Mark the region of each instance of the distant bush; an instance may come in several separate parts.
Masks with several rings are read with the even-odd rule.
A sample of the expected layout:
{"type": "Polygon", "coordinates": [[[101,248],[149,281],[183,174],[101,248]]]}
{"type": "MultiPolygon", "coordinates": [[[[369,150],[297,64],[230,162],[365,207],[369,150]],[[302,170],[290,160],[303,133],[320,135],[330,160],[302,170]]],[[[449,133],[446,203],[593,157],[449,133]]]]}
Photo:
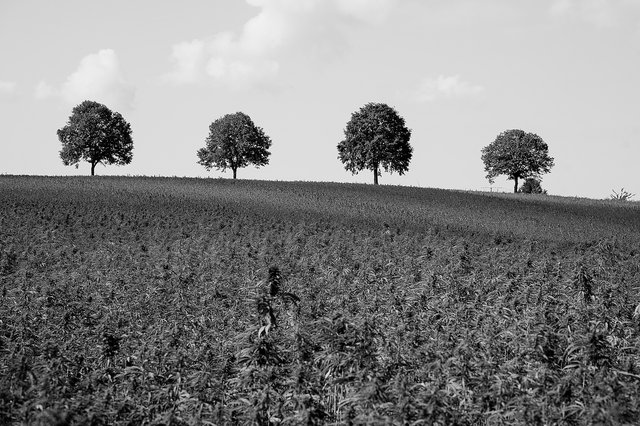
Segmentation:
{"type": "Polygon", "coordinates": [[[521,186],[517,192],[523,193],[534,194],[547,194],[547,191],[542,189],[540,181],[534,178],[527,178],[521,186]]]}
{"type": "Polygon", "coordinates": [[[621,201],[629,201],[636,195],[627,191],[626,192],[624,188],[621,188],[620,192],[616,192],[615,190],[612,190],[613,194],[609,195],[612,200],[621,201]]]}

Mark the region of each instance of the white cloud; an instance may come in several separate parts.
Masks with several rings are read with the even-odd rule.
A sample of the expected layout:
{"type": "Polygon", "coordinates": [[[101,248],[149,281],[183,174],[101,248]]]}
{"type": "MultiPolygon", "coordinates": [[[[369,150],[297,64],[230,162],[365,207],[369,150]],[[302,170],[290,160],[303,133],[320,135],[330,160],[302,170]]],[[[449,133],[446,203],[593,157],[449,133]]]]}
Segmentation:
{"type": "Polygon", "coordinates": [[[232,87],[238,89],[245,89],[252,85],[268,81],[274,78],[278,73],[280,65],[277,61],[271,60],[238,60],[228,59],[223,56],[214,56],[207,62],[206,73],[215,80],[225,81],[232,87]]]}
{"type": "Polygon", "coordinates": [[[44,81],[40,81],[36,86],[34,91],[34,95],[36,99],[40,100],[47,99],[56,95],[57,91],[50,85],[44,81]]]}
{"type": "Polygon", "coordinates": [[[114,50],[106,49],[84,57],[81,61],[78,69],[68,77],[61,89],[61,96],[71,103],[77,103],[87,99],[93,100],[117,107],[132,108],[135,90],[132,85],[125,81],[120,70],[118,60],[114,50]]]}
{"type": "Polygon", "coordinates": [[[640,12],[640,0],[554,0],[549,9],[552,16],[558,18],[577,18],[595,26],[599,28],[608,28],[617,26],[629,18],[639,20],[638,12],[640,12]]]}
{"type": "Polygon", "coordinates": [[[571,12],[575,5],[573,0],[554,0],[549,9],[552,16],[559,17],[567,14],[571,12]]]}
{"type": "Polygon", "coordinates": [[[58,90],[44,81],[39,82],[35,89],[35,97],[39,99],[45,99],[53,96],[58,97],[71,104],[77,104],[85,100],[91,100],[103,103],[114,109],[132,109],[135,93],[135,88],[125,80],[120,69],[118,58],[112,49],[104,49],[96,53],[85,56],[80,62],[79,67],[66,80],[58,90]]]}
{"type": "Polygon", "coordinates": [[[474,84],[461,80],[458,75],[450,76],[445,76],[441,75],[436,78],[425,78],[421,81],[417,91],[414,96],[415,100],[419,102],[429,102],[441,98],[457,98],[478,95],[484,91],[484,87],[480,85],[474,84]]]}
{"type": "Polygon", "coordinates": [[[336,5],[341,12],[363,21],[373,23],[381,23],[391,11],[396,2],[395,0],[335,0],[336,5]]]}
{"type": "Polygon", "coordinates": [[[15,92],[16,88],[16,83],[11,81],[6,81],[0,80],[0,94],[12,94],[15,92]]]}
{"type": "Polygon", "coordinates": [[[164,76],[164,80],[179,84],[199,81],[204,77],[236,89],[244,89],[254,86],[270,84],[275,80],[283,66],[282,63],[287,51],[308,54],[310,50],[323,51],[331,51],[324,44],[337,42],[340,24],[354,21],[370,24],[380,24],[392,9],[397,0],[246,0],[247,3],[260,9],[258,13],[247,21],[239,32],[222,32],[205,39],[175,44],[172,49],[171,59],[174,64],[174,70],[164,76]]]}
{"type": "Polygon", "coordinates": [[[198,79],[201,66],[204,60],[205,52],[205,43],[200,40],[192,40],[194,41],[180,43],[173,46],[172,50],[171,59],[175,64],[175,70],[165,76],[165,80],[177,83],[191,83],[198,79]]]}
{"type": "Polygon", "coordinates": [[[0,81],[0,92],[5,93],[9,93],[14,91],[16,85],[15,82],[4,81],[0,81]]]}

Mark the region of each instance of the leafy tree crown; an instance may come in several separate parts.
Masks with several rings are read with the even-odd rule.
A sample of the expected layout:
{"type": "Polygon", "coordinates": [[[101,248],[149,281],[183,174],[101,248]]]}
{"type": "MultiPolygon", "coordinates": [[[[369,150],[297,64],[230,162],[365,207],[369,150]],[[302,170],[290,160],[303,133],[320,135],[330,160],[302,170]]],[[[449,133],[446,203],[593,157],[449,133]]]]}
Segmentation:
{"type": "Polygon", "coordinates": [[[548,145],[537,135],[533,133],[527,133],[521,130],[508,130],[499,134],[494,142],[482,149],[482,159],[487,178],[492,184],[497,176],[504,175],[513,180],[524,179],[531,177],[537,178],[544,173],[548,173],[554,164],[554,159],[548,155],[548,145]]]}
{"type": "Polygon", "coordinates": [[[404,119],[391,107],[382,103],[368,103],[358,111],[354,112],[344,131],[345,139],[338,144],[339,159],[344,165],[346,170],[356,173],[364,169],[374,170],[375,173],[381,168],[388,172],[397,172],[401,175],[408,170],[413,150],[409,142],[412,132],[406,127],[404,119]]]}
{"type": "Polygon", "coordinates": [[[81,161],[88,161],[92,167],[92,175],[95,165],[101,163],[107,165],[122,165],[129,164],[132,160],[133,141],[131,135],[131,127],[118,112],[114,112],[104,105],[96,102],[87,100],[73,108],[72,113],[66,125],[57,131],[58,138],[62,145],[60,156],[64,165],[76,165],[81,161]]]}
{"type": "Polygon", "coordinates": [[[264,132],[262,128],[256,126],[248,115],[241,112],[228,114],[214,121],[209,127],[209,134],[205,141],[206,146],[198,150],[197,155],[199,159],[198,163],[202,165],[208,170],[214,167],[224,171],[229,168],[235,172],[238,168],[242,168],[252,164],[257,167],[267,165],[269,161],[271,140],[264,132]]]}

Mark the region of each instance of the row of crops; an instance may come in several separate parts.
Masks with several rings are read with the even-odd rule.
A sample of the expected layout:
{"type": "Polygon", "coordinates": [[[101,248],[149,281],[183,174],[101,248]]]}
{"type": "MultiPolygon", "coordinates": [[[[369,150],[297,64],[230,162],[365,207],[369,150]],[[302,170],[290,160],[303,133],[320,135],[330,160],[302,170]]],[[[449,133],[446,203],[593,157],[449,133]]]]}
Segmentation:
{"type": "Polygon", "coordinates": [[[634,315],[640,287],[640,222],[637,204],[356,185],[155,178],[48,178],[0,176],[0,424],[63,424],[344,424],[578,424],[633,423],[640,415],[640,324],[634,315]]]}

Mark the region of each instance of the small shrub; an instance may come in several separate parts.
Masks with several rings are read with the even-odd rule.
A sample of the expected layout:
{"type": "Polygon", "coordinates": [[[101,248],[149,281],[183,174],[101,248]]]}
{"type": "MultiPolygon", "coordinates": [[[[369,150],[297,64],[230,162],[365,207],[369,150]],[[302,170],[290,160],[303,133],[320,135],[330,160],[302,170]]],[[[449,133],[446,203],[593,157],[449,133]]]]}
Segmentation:
{"type": "Polygon", "coordinates": [[[547,191],[541,187],[541,183],[538,179],[534,178],[527,178],[521,186],[517,192],[531,194],[547,194],[547,191]]]}
{"type": "Polygon", "coordinates": [[[636,195],[627,191],[623,188],[618,192],[612,190],[613,193],[610,196],[611,199],[617,201],[631,201],[631,199],[636,195]]]}

